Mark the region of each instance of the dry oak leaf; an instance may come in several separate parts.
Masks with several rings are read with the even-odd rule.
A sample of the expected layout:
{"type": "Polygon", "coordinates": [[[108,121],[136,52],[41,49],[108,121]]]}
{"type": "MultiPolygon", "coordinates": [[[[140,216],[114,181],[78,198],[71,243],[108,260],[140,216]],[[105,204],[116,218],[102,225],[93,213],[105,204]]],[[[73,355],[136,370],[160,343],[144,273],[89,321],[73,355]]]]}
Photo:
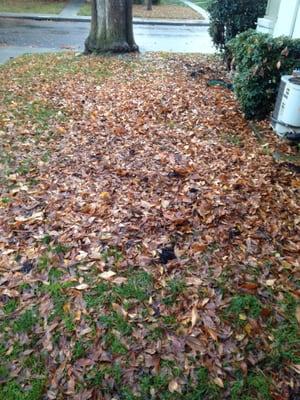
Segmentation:
{"type": "Polygon", "coordinates": [[[186,284],[189,286],[201,286],[203,282],[202,279],[199,278],[194,276],[192,277],[190,277],[186,278],[186,284]]]}
{"type": "Polygon", "coordinates": [[[112,307],[114,311],[115,311],[121,315],[125,318],[127,318],[128,314],[122,306],[116,303],[112,303],[112,307]]]}
{"type": "Polygon", "coordinates": [[[197,306],[194,306],[191,313],[191,319],[192,329],[195,326],[199,318],[198,309],[197,311],[197,306]]]}
{"type": "Polygon", "coordinates": [[[296,314],[296,318],[299,324],[300,324],[300,306],[297,306],[295,316],[296,314]]]}
{"type": "Polygon", "coordinates": [[[215,380],[213,380],[216,385],[222,388],[224,388],[224,384],[221,378],[217,377],[215,378],[213,379],[215,380]]]}
{"type": "Polygon", "coordinates": [[[180,393],[180,386],[176,379],[173,379],[173,380],[169,382],[168,388],[171,393],[177,392],[180,393]]]}
{"type": "Polygon", "coordinates": [[[115,278],[114,278],[112,282],[117,285],[119,285],[123,284],[127,282],[127,278],[123,277],[117,277],[115,278]]]}
{"type": "Polygon", "coordinates": [[[99,275],[99,277],[105,280],[110,280],[114,275],[115,277],[116,273],[114,271],[110,270],[107,271],[105,271],[99,275]]]}
{"type": "Polygon", "coordinates": [[[42,221],[44,216],[44,212],[37,212],[35,213],[34,213],[30,216],[27,217],[23,216],[16,217],[15,220],[16,222],[20,222],[37,221],[42,221]]]}
{"type": "Polygon", "coordinates": [[[300,364],[294,364],[296,365],[292,365],[291,367],[296,373],[300,374],[300,364]]]}
{"type": "Polygon", "coordinates": [[[205,327],[206,330],[211,337],[214,341],[218,341],[218,336],[216,332],[212,329],[208,327],[205,327]]]}
{"type": "Polygon", "coordinates": [[[187,336],[185,341],[187,346],[189,346],[192,350],[196,351],[203,352],[205,351],[205,347],[201,341],[195,337],[193,336],[187,336]]]}
{"type": "Polygon", "coordinates": [[[85,290],[89,288],[89,285],[84,283],[83,283],[81,284],[80,284],[74,287],[75,289],[80,290],[85,290]]]}

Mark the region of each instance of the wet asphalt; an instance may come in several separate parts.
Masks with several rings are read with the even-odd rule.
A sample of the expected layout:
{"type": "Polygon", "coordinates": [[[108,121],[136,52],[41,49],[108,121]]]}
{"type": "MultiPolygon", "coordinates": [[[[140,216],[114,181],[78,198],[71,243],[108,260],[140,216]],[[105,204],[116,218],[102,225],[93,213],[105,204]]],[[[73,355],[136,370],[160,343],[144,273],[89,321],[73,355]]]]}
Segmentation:
{"type": "MultiPolygon", "coordinates": [[[[0,63],[4,62],[8,59],[23,53],[53,51],[68,49],[76,51],[83,51],[84,41],[88,34],[90,24],[87,22],[69,22],[25,20],[9,18],[0,18],[0,63]]],[[[208,26],[172,26],[150,25],[134,25],[135,39],[142,52],[149,51],[153,51],[205,53],[212,53],[214,50],[208,32],[208,26]]]]}

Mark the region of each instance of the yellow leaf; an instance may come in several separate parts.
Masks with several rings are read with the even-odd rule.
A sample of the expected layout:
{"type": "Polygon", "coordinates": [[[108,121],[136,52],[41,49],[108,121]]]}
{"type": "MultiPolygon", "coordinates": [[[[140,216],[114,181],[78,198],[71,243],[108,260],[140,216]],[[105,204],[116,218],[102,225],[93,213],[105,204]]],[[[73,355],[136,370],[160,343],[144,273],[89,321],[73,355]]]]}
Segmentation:
{"type": "Polygon", "coordinates": [[[213,380],[216,385],[222,388],[224,388],[224,384],[221,378],[217,377],[215,378],[213,379],[215,380],[213,380]]]}
{"type": "Polygon", "coordinates": [[[66,313],[70,312],[70,303],[65,303],[63,306],[63,311],[66,313]]]}
{"type": "Polygon", "coordinates": [[[77,310],[75,314],[74,320],[76,321],[80,321],[81,317],[81,311],[79,310],[77,310]]]}
{"type": "Polygon", "coordinates": [[[103,191],[105,192],[101,192],[99,197],[103,200],[110,200],[110,196],[111,197],[109,193],[110,192],[103,191]]]}
{"type": "Polygon", "coordinates": [[[252,331],[252,328],[250,324],[246,324],[246,327],[245,325],[244,330],[248,333],[246,334],[251,335],[252,331]]]}
{"type": "Polygon", "coordinates": [[[66,129],[65,128],[60,126],[60,127],[57,128],[57,131],[62,134],[66,132],[66,129]]]}

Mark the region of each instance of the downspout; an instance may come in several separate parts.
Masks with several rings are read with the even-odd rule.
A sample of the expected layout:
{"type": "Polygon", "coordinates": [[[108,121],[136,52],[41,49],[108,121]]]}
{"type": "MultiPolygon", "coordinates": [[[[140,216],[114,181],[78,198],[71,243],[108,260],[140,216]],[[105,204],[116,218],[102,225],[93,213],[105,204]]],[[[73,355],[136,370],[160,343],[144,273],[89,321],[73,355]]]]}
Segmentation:
{"type": "Polygon", "coordinates": [[[295,11],[293,19],[291,26],[290,35],[290,37],[293,37],[294,32],[295,28],[298,15],[299,11],[300,4],[300,0],[297,0],[297,4],[295,10],[295,11]]]}

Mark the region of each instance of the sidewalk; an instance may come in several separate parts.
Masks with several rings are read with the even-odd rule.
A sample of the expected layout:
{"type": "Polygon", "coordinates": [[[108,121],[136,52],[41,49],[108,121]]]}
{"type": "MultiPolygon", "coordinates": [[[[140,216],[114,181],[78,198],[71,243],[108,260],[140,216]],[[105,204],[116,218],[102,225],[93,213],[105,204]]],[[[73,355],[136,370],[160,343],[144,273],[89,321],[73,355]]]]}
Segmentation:
{"type": "MultiPolygon", "coordinates": [[[[0,18],[28,19],[29,20],[42,20],[66,22],[86,22],[90,23],[92,17],[88,16],[69,16],[61,14],[57,15],[51,14],[15,13],[0,13],[0,18]]],[[[184,25],[193,26],[208,26],[210,21],[204,20],[177,20],[157,19],[153,19],[133,18],[133,24],[152,25],[163,25],[180,26],[184,25]]]]}
{"type": "Polygon", "coordinates": [[[81,7],[85,2],[85,0],[70,0],[64,8],[59,15],[63,17],[76,17],[81,7]]]}
{"type": "Polygon", "coordinates": [[[197,12],[201,15],[202,15],[205,21],[209,23],[210,17],[209,13],[206,10],[192,2],[188,0],[180,0],[189,7],[193,9],[193,10],[197,12]]]}

